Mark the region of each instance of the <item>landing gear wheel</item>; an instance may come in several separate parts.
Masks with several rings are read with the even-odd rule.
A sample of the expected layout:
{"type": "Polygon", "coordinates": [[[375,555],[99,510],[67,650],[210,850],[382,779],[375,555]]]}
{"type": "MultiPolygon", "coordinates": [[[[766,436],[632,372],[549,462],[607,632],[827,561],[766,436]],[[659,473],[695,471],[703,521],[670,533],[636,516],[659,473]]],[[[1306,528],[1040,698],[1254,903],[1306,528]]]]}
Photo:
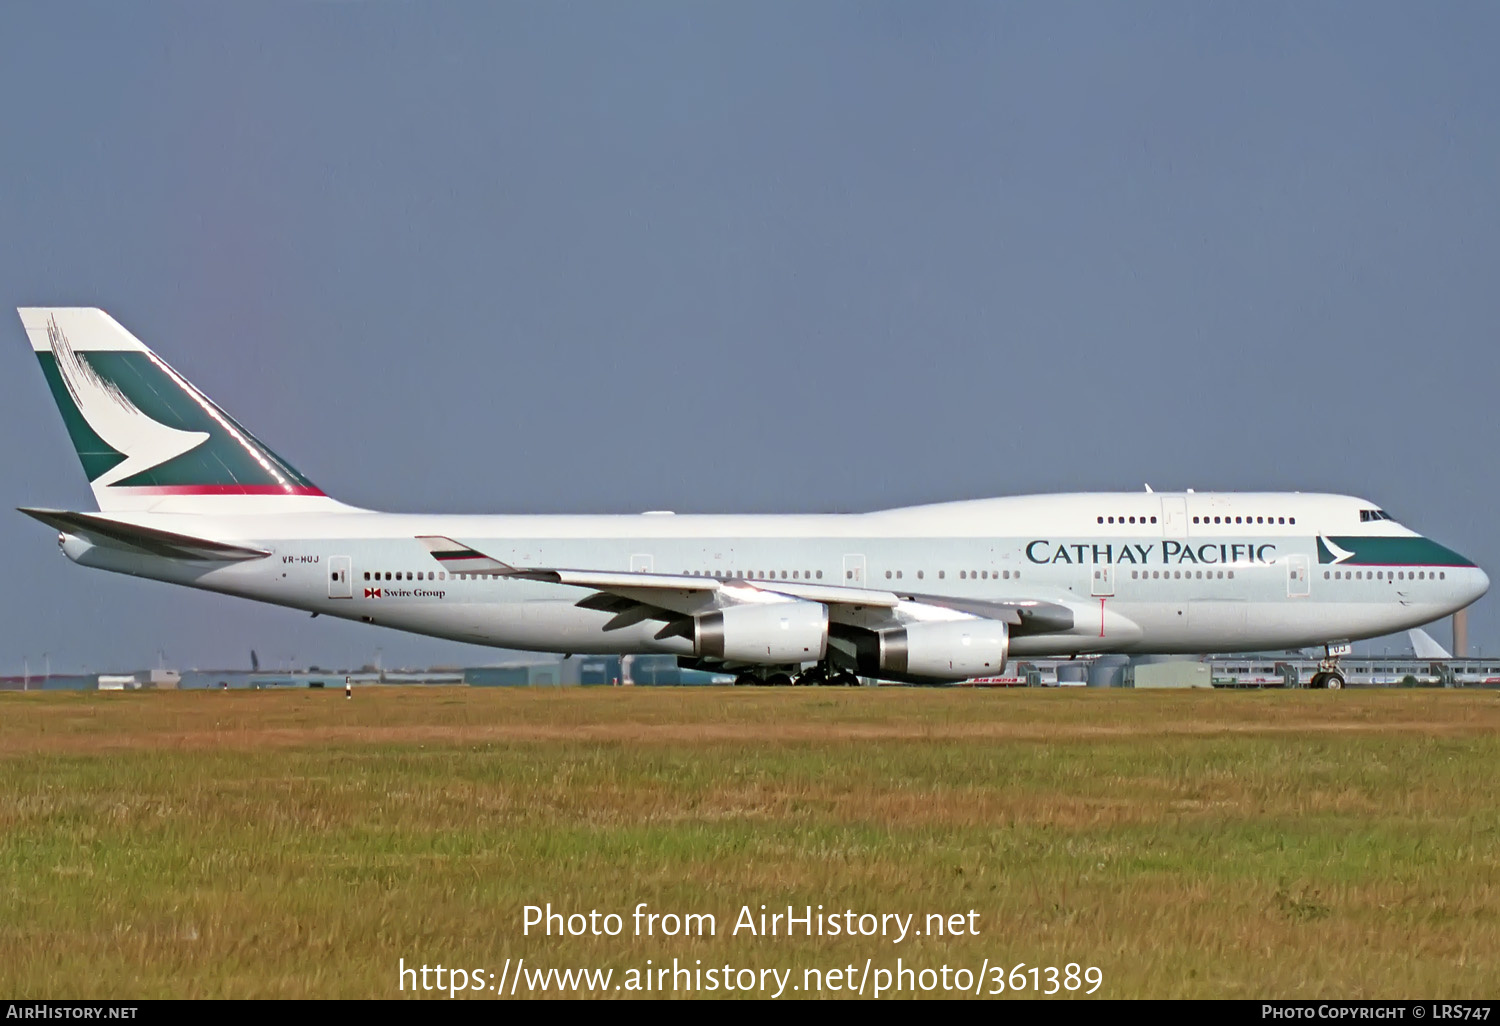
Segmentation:
{"type": "Polygon", "coordinates": [[[835,686],[856,687],[860,687],[860,680],[856,675],[846,672],[841,672],[833,677],[829,683],[835,686]]]}
{"type": "Polygon", "coordinates": [[[826,677],[822,670],[814,667],[798,676],[795,682],[798,686],[809,686],[822,685],[826,683],[826,677]]]}
{"type": "Polygon", "coordinates": [[[1339,664],[1339,657],[1349,653],[1349,647],[1347,643],[1339,645],[1324,645],[1325,655],[1319,662],[1318,668],[1311,679],[1308,686],[1315,689],[1344,689],[1346,681],[1339,664]]]}
{"type": "Polygon", "coordinates": [[[793,682],[792,677],[788,674],[780,672],[770,674],[766,677],[764,682],[766,686],[779,687],[787,687],[792,686],[793,682]]]}
{"type": "Polygon", "coordinates": [[[760,677],[752,672],[746,671],[737,675],[734,682],[735,686],[761,686],[763,682],[760,677]]]}

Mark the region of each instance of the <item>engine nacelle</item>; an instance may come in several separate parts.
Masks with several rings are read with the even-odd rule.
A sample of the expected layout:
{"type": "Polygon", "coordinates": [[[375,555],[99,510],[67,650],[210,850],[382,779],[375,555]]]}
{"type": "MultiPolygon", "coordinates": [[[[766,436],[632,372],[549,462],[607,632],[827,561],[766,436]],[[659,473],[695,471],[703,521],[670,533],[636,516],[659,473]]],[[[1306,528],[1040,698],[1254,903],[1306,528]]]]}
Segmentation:
{"type": "Polygon", "coordinates": [[[826,654],[829,623],[828,608],[819,602],[792,601],[736,605],[697,616],[694,621],[694,655],[726,661],[774,665],[821,661],[826,654]]]}
{"type": "Polygon", "coordinates": [[[902,675],[955,679],[995,675],[1003,670],[1008,658],[1008,624],[994,620],[975,619],[911,624],[906,627],[879,632],[879,669],[902,675]]]}

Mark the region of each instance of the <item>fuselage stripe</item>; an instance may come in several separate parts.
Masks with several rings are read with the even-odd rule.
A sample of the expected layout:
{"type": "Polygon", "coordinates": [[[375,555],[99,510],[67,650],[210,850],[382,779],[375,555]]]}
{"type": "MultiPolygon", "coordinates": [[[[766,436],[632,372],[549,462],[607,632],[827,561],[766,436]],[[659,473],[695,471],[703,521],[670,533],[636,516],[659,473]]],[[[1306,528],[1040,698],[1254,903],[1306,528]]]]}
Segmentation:
{"type": "Polygon", "coordinates": [[[113,486],[113,492],[147,495],[271,495],[326,496],[318,486],[289,484],[204,484],[113,486]]]}

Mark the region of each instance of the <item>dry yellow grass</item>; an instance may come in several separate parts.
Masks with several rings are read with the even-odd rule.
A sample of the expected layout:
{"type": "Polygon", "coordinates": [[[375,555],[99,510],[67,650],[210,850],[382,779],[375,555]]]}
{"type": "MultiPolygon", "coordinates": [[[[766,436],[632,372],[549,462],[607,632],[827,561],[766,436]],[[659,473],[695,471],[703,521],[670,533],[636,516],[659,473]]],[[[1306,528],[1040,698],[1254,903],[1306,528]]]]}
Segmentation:
{"type": "Polygon", "coordinates": [[[1104,970],[1099,996],[1486,996],[1500,977],[1500,701],[1493,692],[1197,693],[906,690],[536,689],[368,689],[357,692],[79,693],[0,695],[0,993],[29,996],[396,996],[398,962],[493,969],[521,956],[536,968],[690,965],[793,969],[859,966],[969,967],[1080,963],[1104,970]],[[978,937],[906,939],[730,936],[740,906],[913,913],[978,911],[978,937]],[[523,937],[522,906],[549,902],[560,911],[610,911],[626,916],[621,937],[523,937]],[[641,901],[658,911],[714,913],[719,934],[702,938],[632,938],[629,913],[641,901]]]}

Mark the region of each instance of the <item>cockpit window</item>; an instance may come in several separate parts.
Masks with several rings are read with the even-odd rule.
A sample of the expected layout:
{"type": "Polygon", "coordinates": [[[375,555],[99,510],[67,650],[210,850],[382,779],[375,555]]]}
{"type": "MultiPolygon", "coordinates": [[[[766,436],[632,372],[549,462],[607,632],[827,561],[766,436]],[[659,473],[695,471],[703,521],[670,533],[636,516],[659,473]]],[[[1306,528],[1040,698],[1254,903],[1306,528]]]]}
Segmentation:
{"type": "Polygon", "coordinates": [[[1393,519],[1385,511],[1377,509],[1362,509],[1360,512],[1360,519],[1361,523],[1393,519]]]}

